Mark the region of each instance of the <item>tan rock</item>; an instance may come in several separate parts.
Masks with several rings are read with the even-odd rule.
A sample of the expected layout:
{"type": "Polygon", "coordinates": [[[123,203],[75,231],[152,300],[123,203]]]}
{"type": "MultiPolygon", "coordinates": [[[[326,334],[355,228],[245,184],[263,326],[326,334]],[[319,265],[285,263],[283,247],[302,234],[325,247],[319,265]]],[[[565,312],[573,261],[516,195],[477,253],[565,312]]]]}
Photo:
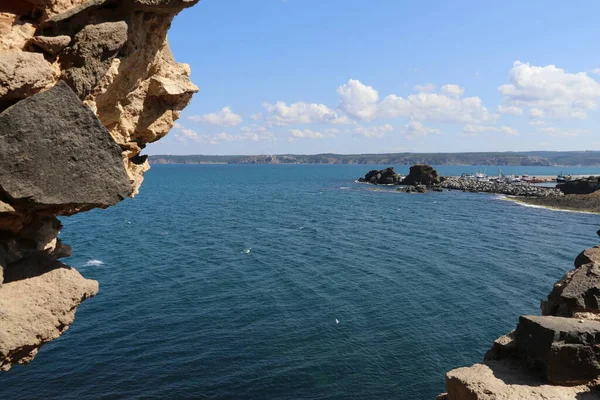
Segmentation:
{"type": "Polygon", "coordinates": [[[585,400],[600,399],[600,395],[587,385],[571,386],[554,386],[545,383],[528,370],[513,361],[507,360],[500,361],[489,361],[483,364],[476,364],[470,367],[458,368],[446,373],[447,400],[534,400],[538,399],[551,400],[585,400]]]}
{"type": "Polygon", "coordinates": [[[84,300],[95,295],[98,290],[98,282],[83,278],[75,269],[66,266],[52,270],[44,274],[23,280],[6,283],[0,288],[0,370],[9,370],[14,363],[24,364],[31,361],[42,345],[60,336],[73,322],[77,306],[84,300]]]}
{"type": "Polygon", "coordinates": [[[53,37],[47,36],[34,36],[29,42],[35,45],[49,53],[49,54],[54,55],[61,52],[64,48],[68,46],[71,41],[71,37],[66,35],[62,35],[53,37]]]}
{"type": "Polygon", "coordinates": [[[53,84],[56,78],[55,71],[51,64],[45,60],[42,54],[38,53],[24,52],[15,50],[0,52],[0,106],[23,99],[39,92],[53,84]]]}

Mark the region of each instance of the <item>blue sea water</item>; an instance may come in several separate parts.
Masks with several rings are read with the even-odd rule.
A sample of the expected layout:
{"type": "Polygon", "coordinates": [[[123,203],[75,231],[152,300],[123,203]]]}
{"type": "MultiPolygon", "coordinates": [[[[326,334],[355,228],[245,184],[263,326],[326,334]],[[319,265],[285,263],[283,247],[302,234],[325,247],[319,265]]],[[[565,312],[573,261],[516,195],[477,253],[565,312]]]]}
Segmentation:
{"type": "MultiPolygon", "coordinates": [[[[564,212],[524,207],[494,195],[457,192],[410,194],[353,182],[370,169],[383,166],[345,165],[203,165],[195,166],[153,166],[139,195],[114,207],[65,218],[62,239],[74,246],[74,256],[65,261],[101,284],[98,296],[84,302],[77,312],[75,324],[59,339],[43,347],[33,363],[0,375],[0,398],[5,399],[357,399],[431,399],[444,390],[444,374],[448,369],[479,362],[495,338],[513,329],[520,314],[539,314],[539,304],[580,251],[599,242],[600,215],[564,212]]],[[[487,169],[475,167],[439,167],[440,173],[451,175],[487,169]]],[[[555,175],[560,169],[527,167],[529,175],[555,175]]],[[[600,173],[599,169],[563,168],[566,174],[600,173]]],[[[525,173],[524,168],[503,168],[504,173],[525,173]]]]}

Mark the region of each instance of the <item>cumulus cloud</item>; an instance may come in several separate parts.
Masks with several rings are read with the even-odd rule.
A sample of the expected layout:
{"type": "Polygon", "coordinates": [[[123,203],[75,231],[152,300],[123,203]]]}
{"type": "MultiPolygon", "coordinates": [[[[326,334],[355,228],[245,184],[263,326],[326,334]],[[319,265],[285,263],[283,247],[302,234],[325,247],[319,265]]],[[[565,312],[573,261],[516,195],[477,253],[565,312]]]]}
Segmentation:
{"type": "Polygon", "coordinates": [[[291,140],[306,138],[321,139],[325,138],[333,135],[330,135],[308,129],[301,130],[297,129],[292,129],[290,130],[291,134],[291,140]]]}
{"type": "Polygon", "coordinates": [[[242,127],[238,133],[233,134],[222,132],[215,134],[198,133],[197,131],[187,128],[177,122],[174,127],[175,135],[175,139],[183,143],[187,143],[194,142],[214,145],[226,142],[247,142],[270,141],[274,140],[275,138],[274,134],[264,127],[242,127]]]}
{"type": "Polygon", "coordinates": [[[518,136],[519,132],[515,129],[507,126],[500,126],[502,127],[479,125],[473,125],[469,124],[464,126],[463,132],[471,136],[475,136],[479,133],[486,132],[494,132],[503,133],[512,136],[518,136]]]}
{"type": "Polygon", "coordinates": [[[378,92],[370,86],[366,86],[357,80],[350,79],[347,83],[340,86],[337,90],[337,92],[340,98],[340,108],[350,116],[353,118],[360,120],[371,120],[376,116],[377,110],[377,104],[379,97],[378,92]]]}
{"type": "Polygon", "coordinates": [[[498,112],[502,114],[521,115],[523,115],[523,112],[522,108],[514,106],[509,106],[499,105],[498,108],[498,112]]]}
{"type": "Polygon", "coordinates": [[[528,63],[516,61],[509,73],[510,83],[499,86],[498,89],[508,106],[531,107],[530,115],[538,117],[550,118],[577,118],[582,119],[586,117],[588,111],[596,108],[600,93],[600,84],[584,72],[576,73],[569,73],[564,70],[553,65],[541,66],[533,66],[528,63]]]}
{"type": "Polygon", "coordinates": [[[188,119],[197,122],[210,125],[221,126],[234,126],[238,125],[242,123],[242,118],[240,115],[233,113],[230,107],[225,107],[217,113],[212,113],[201,115],[196,115],[188,117],[188,119]]]}
{"type": "Polygon", "coordinates": [[[289,105],[284,102],[278,102],[274,104],[265,103],[264,106],[268,113],[267,122],[276,125],[284,126],[291,124],[325,123],[334,124],[343,124],[352,122],[345,116],[341,116],[335,111],[323,104],[306,103],[302,102],[294,103],[289,105]]]}
{"type": "Polygon", "coordinates": [[[379,118],[388,118],[407,117],[413,120],[424,121],[424,120],[450,122],[461,122],[474,123],[492,120],[496,117],[484,107],[480,98],[476,97],[460,98],[459,96],[464,90],[456,85],[445,85],[444,93],[432,93],[422,92],[410,95],[405,98],[394,95],[388,95],[380,102],[378,92],[370,86],[366,86],[357,80],[349,80],[349,82],[340,86],[337,91],[340,96],[339,107],[351,117],[358,120],[368,121],[379,118]]]}
{"type": "Polygon", "coordinates": [[[431,83],[428,83],[424,85],[416,85],[414,89],[417,91],[422,92],[432,92],[436,90],[437,88],[435,84],[431,83]]]}
{"type": "Polygon", "coordinates": [[[465,90],[461,87],[457,85],[453,84],[448,84],[441,87],[441,93],[445,94],[452,97],[459,97],[463,95],[465,90]]]}
{"type": "Polygon", "coordinates": [[[402,128],[405,134],[405,137],[409,139],[418,136],[426,136],[430,134],[438,134],[441,132],[437,129],[425,127],[423,124],[417,121],[411,121],[402,128]]]}
{"type": "Polygon", "coordinates": [[[386,132],[390,132],[394,129],[392,125],[388,124],[383,125],[366,127],[362,126],[357,126],[353,131],[354,134],[370,138],[374,137],[375,138],[380,138],[384,136],[386,132]]]}

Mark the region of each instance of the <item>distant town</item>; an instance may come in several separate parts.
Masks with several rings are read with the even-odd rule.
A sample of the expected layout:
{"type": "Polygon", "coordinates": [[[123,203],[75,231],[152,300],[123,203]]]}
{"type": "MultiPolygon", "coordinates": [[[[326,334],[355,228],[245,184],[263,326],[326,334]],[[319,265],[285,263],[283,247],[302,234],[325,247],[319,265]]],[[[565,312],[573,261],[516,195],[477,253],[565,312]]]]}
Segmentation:
{"type": "Polygon", "coordinates": [[[290,154],[274,155],[156,155],[148,157],[151,164],[375,164],[408,165],[423,163],[433,165],[484,165],[507,166],[577,166],[581,167],[594,166],[600,166],[600,151],[533,151],[531,152],[476,152],[454,153],[397,153],[375,154],[338,154],[294,155],[290,154]]]}

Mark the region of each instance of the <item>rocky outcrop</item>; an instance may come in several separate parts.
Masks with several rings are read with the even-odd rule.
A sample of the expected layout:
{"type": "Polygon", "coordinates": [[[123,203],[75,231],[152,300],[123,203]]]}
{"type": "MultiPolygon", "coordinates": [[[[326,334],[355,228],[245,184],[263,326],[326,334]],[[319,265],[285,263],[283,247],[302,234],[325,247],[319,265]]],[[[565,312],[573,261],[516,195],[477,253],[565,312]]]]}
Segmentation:
{"type": "Polygon", "coordinates": [[[387,184],[392,185],[401,183],[403,178],[402,175],[396,173],[393,167],[389,167],[382,170],[372,170],[367,173],[364,178],[359,178],[358,181],[361,182],[375,184],[387,184]]]}
{"type": "Polygon", "coordinates": [[[440,183],[441,179],[437,172],[434,168],[429,165],[425,164],[417,164],[410,167],[410,171],[402,183],[404,185],[415,185],[420,184],[428,186],[436,185],[440,183]]]}
{"type": "Polygon", "coordinates": [[[548,298],[541,303],[542,316],[521,316],[514,331],[496,340],[484,358],[484,363],[449,371],[446,376],[447,400],[475,399],[544,399],[548,398],[565,399],[600,399],[600,392],[597,387],[600,376],[600,317],[600,281],[599,277],[600,245],[581,252],[575,261],[575,267],[556,283],[548,298]]]}
{"type": "Polygon", "coordinates": [[[149,163],[141,153],[146,144],[164,137],[198,88],[189,79],[189,66],[174,62],[165,37],[175,14],[199,0],[14,0],[0,6],[0,369],[7,370],[15,363],[29,363],[43,344],[59,336],[72,323],[77,305],[98,292],[98,283],[84,278],[76,271],[57,260],[71,254],[71,248],[58,238],[62,225],[56,216],[69,215],[94,208],[106,208],[137,192],[149,163]]]}

